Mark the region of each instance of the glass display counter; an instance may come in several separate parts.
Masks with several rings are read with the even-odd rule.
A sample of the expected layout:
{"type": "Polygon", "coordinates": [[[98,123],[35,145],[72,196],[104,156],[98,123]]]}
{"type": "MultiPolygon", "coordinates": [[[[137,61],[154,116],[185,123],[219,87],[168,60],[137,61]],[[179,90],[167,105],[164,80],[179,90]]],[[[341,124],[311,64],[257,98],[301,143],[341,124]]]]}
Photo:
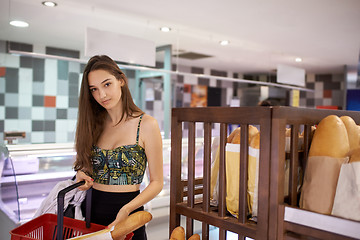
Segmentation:
{"type": "MultiPolygon", "coordinates": [[[[73,178],[75,173],[72,167],[75,159],[76,154],[73,143],[65,143],[63,144],[40,144],[18,145],[0,145],[0,184],[1,188],[0,195],[0,212],[1,228],[0,239],[7,239],[11,237],[2,237],[2,233],[7,233],[13,228],[25,222],[31,220],[37,209],[56,184],[61,181],[73,178]],[[9,229],[3,229],[6,224],[2,224],[6,221],[9,229]]],[[[145,205],[145,209],[151,211],[160,208],[169,207],[170,181],[170,169],[171,147],[170,139],[163,139],[163,158],[164,166],[163,170],[164,176],[164,187],[161,193],[154,199],[145,205]]],[[[196,154],[201,156],[203,147],[202,139],[196,139],[196,154]]],[[[144,189],[149,182],[148,174],[147,172],[140,189],[144,189]]],[[[183,156],[187,156],[188,146],[185,140],[182,148],[183,156]]],[[[196,164],[198,174],[202,176],[202,165],[196,164]]],[[[182,162],[187,163],[187,159],[185,157],[182,162]]],[[[187,175],[187,171],[182,174],[187,175]]]]}

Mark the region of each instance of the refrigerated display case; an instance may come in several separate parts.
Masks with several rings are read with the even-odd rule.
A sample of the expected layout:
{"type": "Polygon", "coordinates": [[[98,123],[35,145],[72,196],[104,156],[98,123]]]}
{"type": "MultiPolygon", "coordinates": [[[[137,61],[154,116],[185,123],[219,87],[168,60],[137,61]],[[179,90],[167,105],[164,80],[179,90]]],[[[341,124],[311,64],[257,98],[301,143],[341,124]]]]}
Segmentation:
{"type": "Polygon", "coordinates": [[[2,144],[0,147],[0,187],[0,221],[1,219],[0,236],[1,239],[10,239],[9,231],[23,223],[31,220],[37,209],[55,185],[60,181],[70,179],[74,177],[75,173],[72,167],[74,160],[75,152],[73,148],[73,144],[43,144],[21,145],[6,145],[2,144]]]}
{"type": "MultiPolygon", "coordinates": [[[[73,178],[75,173],[72,167],[75,159],[76,153],[73,143],[55,143],[53,144],[40,144],[8,145],[0,144],[0,184],[1,188],[0,193],[0,239],[10,239],[9,231],[23,223],[31,220],[41,203],[57,183],[61,181],[73,178]]],[[[170,204],[170,167],[171,145],[170,139],[163,139],[163,160],[164,186],[162,192],[154,199],[144,206],[146,210],[154,212],[154,218],[156,218],[158,212],[161,216],[168,215],[168,208],[170,204]]],[[[196,159],[200,159],[203,152],[203,139],[196,139],[196,159]]],[[[184,139],[182,146],[183,164],[187,163],[188,140],[184,139]]],[[[146,173],[142,184],[140,188],[144,189],[149,182],[148,173],[146,173]]],[[[202,165],[196,164],[197,174],[202,175],[202,165]]],[[[187,176],[187,170],[182,173],[187,176]]]]}

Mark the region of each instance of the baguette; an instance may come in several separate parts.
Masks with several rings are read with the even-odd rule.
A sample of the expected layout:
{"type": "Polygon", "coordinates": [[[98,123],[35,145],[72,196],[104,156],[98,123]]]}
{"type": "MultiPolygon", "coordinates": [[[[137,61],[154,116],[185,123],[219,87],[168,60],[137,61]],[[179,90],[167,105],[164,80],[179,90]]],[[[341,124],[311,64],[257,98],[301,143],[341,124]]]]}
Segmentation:
{"type": "Polygon", "coordinates": [[[354,120],[349,116],[341,116],[340,118],[343,122],[347,130],[348,138],[349,139],[350,151],[359,147],[360,147],[360,132],[359,128],[356,124],[354,120]]]}
{"type": "MultiPolygon", "coordinates": [[[[229,137],[231,140],[230,142],[234,144],[240,144],[241,132],[241,128],[240,127],[232,131],[236,133],[233,136],[233,138],[230,138],[231,134],[229,137]]],[[[257,128],[251,125],[249,125],[248,132],[248,139],[249,143],[253,137],[259,132],[257,128]]]]}
{"type": "Polygon", "coordinates": [[[134,231],[144,225],[152,219],[152,215],[149,212],[145,211],[138,211],[128,216],[127,218],[120,222],[116,224],[114,229],[111,233],[112,238],[115,240],[121,239],[128,234],[134,231]]]}
{"type": "Polygon", "coordinates": [[[257,132],[251,139],[249,145],[249,146],[253,148],[258,149],[260,148],[260,132],[257,132]]]}
{"type": "Polygon", "coordinates": [[[188,240],[200,240],[200,235],[199,234],[195,234],[191,236],[188,240]]]}
{"type": "Polygon", "coordinates": [[[314,156],[327,156],[335,158],[342,158],[347,157],[349,152],[350,148],[347,131],[345,126],[342,120],[338,116],[330,115],[321,120],[315,131],[310,148],[309,153],[309,157],[314,156]]]}
{"type": "Polygon", "coordinates": [[[350,158],[349,163],[356,162],[360,162],[360,146],[359,148],[352,150],[350,154],[350,158]]]}
{"type": "Polygon", "coordinates": [[[172,232],[170,238],[170,240],[185,240],[185,232],[183,227],[181,226],[179,226],[175,228],[172,232]]]}

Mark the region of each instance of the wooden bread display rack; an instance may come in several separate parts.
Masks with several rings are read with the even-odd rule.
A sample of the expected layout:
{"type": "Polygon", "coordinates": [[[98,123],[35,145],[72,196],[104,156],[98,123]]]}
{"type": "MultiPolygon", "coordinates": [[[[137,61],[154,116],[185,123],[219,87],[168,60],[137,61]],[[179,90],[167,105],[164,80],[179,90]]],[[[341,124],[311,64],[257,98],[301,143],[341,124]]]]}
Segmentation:
{"type": "Polygon", "coordinates": [[[238,234],[239,238],[266,239],[276,240],[287,239],[355,239],[360,238],[348,233],[354,228],[360,229],[360,222],[340,218],[306,211],[298,207],[298,171],[299,167],[305,170],[311,139],[311,127],[316,125],[325,117],[332,114],[340,116],[346,115],[352,117],[359,126],[360,122],[360,112],[350,111],[298,108],[279,106],[269,107],[257,106],[255,107],[216,107],[194,108],[176,108],[172,109],[171,132],[171,176],[170,199],[170,217],[169,232],[181,225],[180,217],[185,216],[186,228],[185,226],[186,240],[194,234],[194,220],[201,222],[201,234],[203,240],[208,239],[211,226],[219,227],[219,235],[216,239],[226,239],[226,232],[230,231],[238,234]],[[226,210],[226,191],[225,148],[229,125],[235,124],[243,129],[248,129],[249,125],[258,126],[260,133],[260,139],[258,191],[258,207],[257,222],[248,219],[247,194],[247,183],[248,131],[241,131],[240,160],[239,203],[239,219],[229,215],[226,210]],[[219,125],[220,146],[219,183],[219,192],[218,207],[210,206],[211,153],[214,128],[215,124],[219,125]],[[195,139],[199,124],[203,129],[203,176],[195,179],[195,139]],[[339,229],[333,230],[323,226],[315,226],[310,222],[318,219],[318,221],[341,226],[339,229]],[[285,128],[291,128],[290,145],[290,152],[285,151],[285,128]],[[183,156],[182,149],[183,135],[188,142],[187,159],[186,164],[182,163],[183,156]],[[286,159],[290,161],[289,178],[285,179],[285,174],[284,168],[286,159]],[[303,132],[302,150],[298,149],[299,139],[299,132],[303,132]],[[288,184],[288,195],[285,196],[284,189],[285,180],[288,184]],[[188,174],[183,174],[184,167],[188,174]]]}

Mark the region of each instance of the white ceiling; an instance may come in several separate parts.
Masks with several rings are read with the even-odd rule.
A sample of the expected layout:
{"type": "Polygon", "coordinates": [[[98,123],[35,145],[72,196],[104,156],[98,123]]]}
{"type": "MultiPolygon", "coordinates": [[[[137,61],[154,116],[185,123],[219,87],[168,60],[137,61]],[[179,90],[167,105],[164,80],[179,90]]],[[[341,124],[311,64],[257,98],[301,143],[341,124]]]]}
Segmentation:
{"type": "Polygon", "coordinates": [[[360,44],[360,0],[203,0],[56,0],[58,6],[54,8],[43,7],[40,0],[0,0],[0,39],[33,44],[37,46],[50,46],[84,51],[85,31],[87,27],[133,36],[154,41],[157,46],[171,44],[173,51],[195,52],[214,56],[200,60],[173,59],[173,63],[192,66],[207,67],[218,70],[225,70],[240,73],[272,73],[279,63],[302,68],[311,73],[340,73],[345,65],[357,66],[359,62],[360,44]],[[14,19],[26,20],[31,26],[24,29],[16,28],[7,24],[14,19]],[[168,33],[160,32],[159,28],[164,25],[169,26],[173,29],[168,33]],[[228,38],[230,45],[220,46],[219,41],[228,38]],[[301,57],[304,62],[298,63],[294,62],[295,57],[301,57]]]}

